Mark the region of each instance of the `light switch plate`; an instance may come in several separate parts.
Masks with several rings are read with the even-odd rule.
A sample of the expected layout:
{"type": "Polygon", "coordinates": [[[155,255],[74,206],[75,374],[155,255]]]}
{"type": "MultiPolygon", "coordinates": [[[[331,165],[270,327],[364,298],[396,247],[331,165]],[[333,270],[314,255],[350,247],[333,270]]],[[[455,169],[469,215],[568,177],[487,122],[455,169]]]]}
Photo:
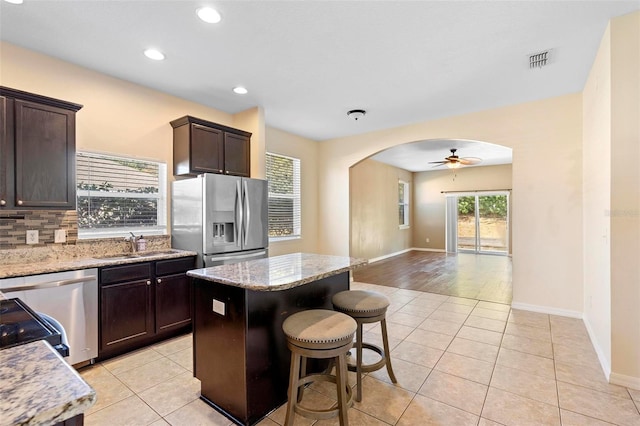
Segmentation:
{"type": "Polygon", "coordinates": [[[66,241],[66,233],[65,229],[56,229],[54,235],[54,243],[65,243],[66,241]]]}
{"type": "Polygon", "coordinates": [[[217,313],[223,316],[225,315],[225,303],[221,301],[214,299],[213,298],[212,308],[213,312],[217,313]]]}
{"type": "Polygon", "coordinates": [[[39,240],[39,231],[37,230],[27,230],[26,233],[26,244],[38,244],[39,240]]]}

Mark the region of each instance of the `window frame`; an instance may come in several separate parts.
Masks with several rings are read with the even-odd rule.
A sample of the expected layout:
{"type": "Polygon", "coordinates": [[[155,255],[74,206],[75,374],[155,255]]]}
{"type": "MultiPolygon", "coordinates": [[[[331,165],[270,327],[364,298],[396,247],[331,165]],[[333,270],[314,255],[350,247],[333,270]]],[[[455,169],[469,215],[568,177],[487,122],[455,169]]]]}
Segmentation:
{"type": "Polygon", "coordinates": [[[78,162],[78,155],[84,155],[94,157],[146,163],[155,163],[158,167],[158,193],[138,193],[95,191],[91,194],[92,190],[78,189],[79,182],[77,169],[76,172],[76,212],[80,204],[79,197],[92,195],[107,198],[122,198],[153,199],[157,200],[156,226],[140,226],[105,228],[81,228],[78,220],[78,240],[114,238],[127,238],[133,233],[138,236],[142,235],[147,236],[168,235],[167,188],[167,164],[159,160],[125,156],[116,154],[91,151],[82,151],[78,150],[76,153],[76,165],[78,162]]]}
{"type": "Polygon", "coordinates": [[[268,199],[276,198],[293,199],[293,215],[292,219],[293,225],[293,231],[292,235],[282,236],[268,236],[270,244],[272,242],[300,239],[302,238],[302,199],[301,178],[302,162],[300,158],[267,151],[265,154],[265,173],[268,179],[268,165],[267,156],[271,156],[293,160],[294,166],[293,164],[294,183],[293,181],[294,194],[283,194],[268,192],[268,199]]]}
{"type": "Polygon", "coordinates": [[[401,179],[398,179],[398,218],[400,218],[400,213],[403,212],[403,223],[399,223],[398,228],[401,229],[410,229],[410,211],[409,213],[410,205],[410,183],[401,179]],[[403,200],[400,200],[400,188],[401,184],[403,187],[403,200]],[[400,209],[404,206],[404,210],[400,209]]]}

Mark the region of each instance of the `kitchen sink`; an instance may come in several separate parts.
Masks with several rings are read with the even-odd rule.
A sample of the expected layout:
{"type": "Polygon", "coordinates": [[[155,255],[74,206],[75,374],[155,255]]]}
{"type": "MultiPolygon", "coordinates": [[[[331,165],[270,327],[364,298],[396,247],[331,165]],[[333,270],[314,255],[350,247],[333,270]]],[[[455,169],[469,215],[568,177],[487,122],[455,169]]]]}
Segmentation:
{"type": "Polygon", "coordinates": [[[173,249],[164,249],[166,250],[161,250],[138,252],[133,252],[113,254],[100,256],[95,256],[96,259],[102,259],[119,260],[135,258],[143,258],[156,256],[176,253],[181,252],[181,250],[173,249]]]}

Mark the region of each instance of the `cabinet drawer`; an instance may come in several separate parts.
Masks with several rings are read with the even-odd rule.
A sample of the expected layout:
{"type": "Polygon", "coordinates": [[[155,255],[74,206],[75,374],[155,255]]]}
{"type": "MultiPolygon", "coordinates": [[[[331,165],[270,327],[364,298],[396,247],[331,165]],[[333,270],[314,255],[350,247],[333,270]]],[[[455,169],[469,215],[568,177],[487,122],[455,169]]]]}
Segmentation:
{"type": "Polygon", "coordinates": [[[140,263],[118,266],[101,268],[100,273],[100,285],[111,284],[126,281],[130,281],[146,279],[151,279],[151,262],[143,262],[145,263],[140,263]]]}
{"type": "Polygon", "coordinates": [[[156,261],[155,272],[156,276],[160,276],[173,274],[182,273],[195,268],[195,256],[180,258],[156,261]]]}

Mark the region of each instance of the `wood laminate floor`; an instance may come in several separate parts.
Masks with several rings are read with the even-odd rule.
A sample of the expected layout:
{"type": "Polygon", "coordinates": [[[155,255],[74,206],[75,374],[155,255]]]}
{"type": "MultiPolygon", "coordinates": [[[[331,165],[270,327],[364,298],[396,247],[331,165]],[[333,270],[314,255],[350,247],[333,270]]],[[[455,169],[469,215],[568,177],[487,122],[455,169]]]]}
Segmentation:
{"type": "Polygon", "coordinates": [[[411,251],[387,259],[376,262],[354,271],[353,276],[355,281],[368,283],[404,289],[414,290],[493,302],[510,304],[512,299],[511,258],[506,256],[482,255],[463,253],[454,254],[435,252],[411,251]]]}

